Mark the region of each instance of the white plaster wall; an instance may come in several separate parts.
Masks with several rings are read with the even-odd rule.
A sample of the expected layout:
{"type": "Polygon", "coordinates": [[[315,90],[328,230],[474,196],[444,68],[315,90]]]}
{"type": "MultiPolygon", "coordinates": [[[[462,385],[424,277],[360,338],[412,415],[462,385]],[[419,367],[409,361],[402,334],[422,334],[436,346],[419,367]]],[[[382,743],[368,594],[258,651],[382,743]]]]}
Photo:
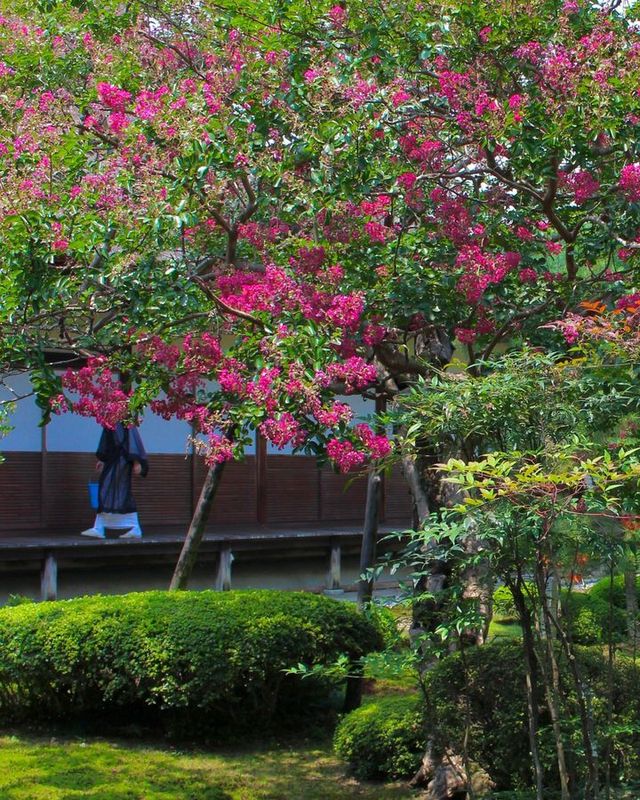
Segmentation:
{"type": "Polygon", "coordinates": [[[191,434],[191,428],[186,422],[174,419],[166,420],[146,409],[143,416],[139,429],[147,454],[179,454],[184,455],[191,452],[192,448],[189,438],[191,434]]]}
{"type": "MultiPolygon", "coordinates": [[[[38,426],[42,413],[36,404],[33,396],[28,396],[16,402],[14,412],[7,421],[13,426],[13,430],[5,437],[0,439],[0,452],[20,451],[25,452],[37,452],[41,451],[42,435],[42,429],[38,426]]],[[[28,375],[22,374],[14,376],[6,377],[4,381],[6,385],[0,385],[0,401],[10,400],[27,395],[33,391],[28,375]]]]}
{"type": "Polygon", "coordinates": [[[52,452],[70,452],[93,453],[97,448],[101,433],[101,428],[94,419],[69,413],[59,414],[53,414],[46,430],[47,451],[52,452]]]}

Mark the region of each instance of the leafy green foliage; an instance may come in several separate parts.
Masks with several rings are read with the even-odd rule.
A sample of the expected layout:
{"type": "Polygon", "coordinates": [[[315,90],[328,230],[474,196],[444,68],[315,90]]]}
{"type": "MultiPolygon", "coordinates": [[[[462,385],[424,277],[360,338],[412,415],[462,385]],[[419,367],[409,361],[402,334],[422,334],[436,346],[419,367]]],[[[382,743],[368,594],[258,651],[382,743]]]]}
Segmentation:
{"type": "Polygon", "coordinates": [[[426,737],[422,719],[423,713],[419,696],[413,694],[381,697],[367,703],[344,717],[337,727],[334,738],[334,747],[337,754],[348,762],[353,775],[361,779],[392,779],[409,777],[417,771],[426,745],[426,737]]]}
{"type": "Polygon", "coordinates": [[[595,644],[606,644],[611,636],[611,641],[617,643],[623,641],[627,633],[627,621],[624,611],[590,592],[572,592],[565,598],[564,607],[567,618],[567,627],[575,642],[586,645],[595,644]]]}
{"type": "MultiPolygon", "coordinates": [[[[562,616],[567,632],[575,643],[583,645],[607,644],[610,636],[613,643],[622,642],[627,634],[627,620],[624,610],[624,595],[623,578],[617,579],[614,584],[615,600],[611,607],[608,598],[609,578],[604,578],[587,591],[563,590],[560,597],[562,616]]],[[[519,620],[511,591],[507,586],[500,586],[493,593],[493,615],[503,622],[514,622],[519,620]]],[[[529,589],[530,595],[529,606],[533,614],[539,614],[540,610],[534,602],[535,590],[530,585],[529,589]]]]}
{"type": "MultiPolygon", "coordinates": [[[[426,713],[427,729],[441,749],[450,748],[455,752],[463,752],[464,740],[468,742],[469,758],[488,771],[500,790],[523,788],[532,784],[529,745],[525,735],[527,714],[523,687],[525,681],[521,642],[501,641],[446,657],[425,675],[426,713]]],[[[607,700],[609,694],[606,657],[599,648],[583,649],[577,651],[579,670],[591,696],[596,730],[604,754],[607,741],[610,747],[613,778],[636,780],[640,775],[640,727],[637,722],[640,711],[640,668],[621,656],[615,660],[612,689],[612,722],[607,721],[607,700]]],[[[558,652],[565,699],[562,714],[564,735],[571,744],[578,764],[582,756],[574,692],[569,683],[566,662],[558,652]]],[[[546,785],[552,786],[557,780],[554,763],[554,747],[544,699],[540,691],[536,698],[540,714],[539,742],[545,761],[546,785]]]]}
{"type": "MultiPolygon", "coordinates": [[[[589,593],[593,598],[608,604],[610,600],[616,608],[625,610],[625,604],[624,575],[616,575],[613,581],[613,588],[608,577],[603,578],[596,583],[590,588],[589,593]]],[[[636,591],[640,594],[640,576],[636,576],[636,591]]]]}
{"type": "Polygon", "coordinates": [[[22,605],[0,611],[0,715],[4,718],[69,718],[100,714],[117,716],[122,720],[159,722],[175,730],[198,725],[211,735],[229,727],[265,726],[286,708],[303,705],[310,688],[297,678],[284,675],[286,669],[299,662],[330,663],[343,654],[354,661],[382,644],[378,632],[349,605],[309,594],[262,591],[218,593],[208,591],[181,593],[152,592],[109,597],[98,596],[44,604],[22,605]],[[210,726],[215,717],[215,732],[210,726]]]}
{"type": "Polygon", "coordinates": [[[493,613],[494,619],[498,619],[502,622],[509,622],[517,620],[517,613],[513,599],[513,596],[509,588],[505,586],[500,586],[493,592],[493,613]]]}

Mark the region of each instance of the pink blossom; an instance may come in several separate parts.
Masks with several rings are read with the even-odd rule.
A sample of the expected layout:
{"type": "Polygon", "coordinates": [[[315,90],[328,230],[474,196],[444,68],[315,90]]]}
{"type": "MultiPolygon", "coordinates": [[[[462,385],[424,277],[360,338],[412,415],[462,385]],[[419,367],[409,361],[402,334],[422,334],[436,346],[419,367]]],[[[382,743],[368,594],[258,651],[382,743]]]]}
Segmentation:
{"type": "Polygon", "coordinates": [[[378,222],[370,221],[364,224],[364,229],[371,241],[379,243],[384,243],[389,239],[393,232],[386,226],[378,222]]]}
{"type": "Polygon", "coordinates": [[[411,99],[411,95],[407,91],[401,90],[392,95],[392,98],[391,98],[393,106],[397,108],[405,103],[411,99]]]}
{"type": "Polygon", "coordinates": [[[113,111],[118,112],[124,112],[126,105],[131,99],[131,93],[127,91],[110,84],[102,82],[97,84],[97,89],[100,100],[113,111]]]}
{"type": "Polygon", "coordinates": [[[559,173],[560,182],[564,186],[566,186],[573,191],[576,203],[580,206],[587,201],[597,193],[600,187],[599,182],[587,170],[578,170],[569,174],[563,173],[559,173]]]}
{"type": "Polygon", "coordinates": [[[283,412],[277,419],[273,418],[269,418],[260,425],[260,432],[277,447],[281,449],[291,443],[295,447],[300,446],[306,438],[306,434],[290,412],[283,412]]]}
{"type": "Polygon", "coordinates": [[[535,238],[533,233],[527,228],[523,226],[517,226],[515,233],[518,238],[523,241],[531,241],[535,238]]]}
{"type": "Polygon", "coordinates": [[[336,295],[331,302],[331,306],[326,313],[326,318],[337,327],[352,331],[356,330],[359,324],[365,307],[364,298],[361,293],[354,293],[349,295],[336,295]]]}
{"type": "Polygon", "coordinates": [[[361,423],[355,426],[354,431],[356,435],[361,441],[367,450],[369,455],[374,459],[378,459],[383,458],[391,452],[392,447],[391,443],[386,436],[377,434],[372,430],[370,426],[364,423],[361,423]]]}
{"type": "Polygon", "coordinates": [[[50,398],[49,405],[53,413],[60,415],[68,412],[69,410],[68,402],[63,394],[59,394],[54,397],[50,398]]]}
{"type": "Polygon", "coordinates": [[[548,241],[545,244],[546,249],[553,255],[557,255],[561,253],[563,249],[563,246],[561,242],[548,241]]]}
{"type": "Polygon", "coordinates": [[[211,466],[233,460],[233,443],[227,437],[217,433],[214,433],[209,436],[205,456],[205,462],[207,466],[211,466]]]}
{"type": "Polygon", "coordinates": [[[334,427],[342,423],[347,423],[353,418],[353,412],[349,405],[344,403],[336,402],[328,409],[323,407],[318,407],[314,408],[313,413],[319,423],[327,427],[334,427]]]}
{"type": "Polygon", "coordinates": [[[363,343],[369,346],[374,346],[382,342],[387,334],[387,330],[383,325],[372,323],[365,327],[362,334],[362,339],[363,343]]]}
{"type": "Polygon", "coordinates": [[[413,172],[405,172],[398,176],[397,183],[407,190],[411,189],[417,181],[417,175],[413,172]]]}
{"type": "Polygon", "coordinates": [[[222,390],[228,393],[242,396],[246,391],[246,382],[235,370],[224,367],[217,373],[217,379],[222,390]]]}
{"type": "Polygon", "coordinates": [[[52,249],[59,252],[63,252],[67,250],[69,246],[69,241],[63,238],[55,240],[52,244],[52,249]]]}
{"type": "Polygon", "coordinates": [[[329,10],[328,15],[332,23],[337,27],[343,26],[346,18],[346,10],[339,5],[335,5],[329,10]]]}
{"type": "Polygon", "coordinates": [[[329,365],[325,371],[316,374],[316,379],[321,386],[328,387],[333,381],[344,382],[348,394],[365,388],[375,382],[378,373],[375,367],[360,356],[351,356],[342,362],[329,365]]]}
{"type": "Polygon", "coordinates": [[[473,329],[466,328],[460,327],[455,327],[455,335],[459,342],[463,344],[472,344],[475,340],[477,336],[477,332],[473,329]]]}
{"type": "Polygon", "coordinates": [[[530,268],[525,268],[520,271],[518,275],[520,282],[524,284],[530,283],[534,283],[538,280],[538,275],[536,271],[530,268]]]}
{"type": "Polygon", "coordinates": [[[640,201],[640,163],[634,163],[626,165],[622,168],[619,181],[619,186],[627,198],[633,202],[640,201]]]}
{"type": "Polygon", "coordinates": [[[340,472],[345,473],[355,468],[363,465],[366,461],[366,457],[364,453],[356,450],[350,441],[340,441],[336,439],[331,439],[327,444],[327,453],[330,459],[334,461],[340,472]]]}
{"type": "Polygon", "coordinates": [[[110,129],[115,133],[118,134],[125,130],[129,126],[130,122],[126,114],[121,112],[115,112],[110,115],[108,121],[110,129]]]}

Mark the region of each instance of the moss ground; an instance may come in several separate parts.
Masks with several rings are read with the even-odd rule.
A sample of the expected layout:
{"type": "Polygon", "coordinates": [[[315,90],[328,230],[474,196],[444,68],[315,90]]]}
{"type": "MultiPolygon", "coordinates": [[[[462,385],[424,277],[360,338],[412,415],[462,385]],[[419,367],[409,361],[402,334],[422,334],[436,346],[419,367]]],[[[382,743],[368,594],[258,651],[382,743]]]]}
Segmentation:
{"type": "Polygon", "coordinates": [[[121,741],[81,740],[50,740],[21,734],[0,736],[0,799],[6,800],[406,800],[416,796],[406,786],[398,784],[387,785],[365,784],[345,777],[344,766],[331,752],[329,743],[288,746],[218,752],[189,752],[121,741]]]}

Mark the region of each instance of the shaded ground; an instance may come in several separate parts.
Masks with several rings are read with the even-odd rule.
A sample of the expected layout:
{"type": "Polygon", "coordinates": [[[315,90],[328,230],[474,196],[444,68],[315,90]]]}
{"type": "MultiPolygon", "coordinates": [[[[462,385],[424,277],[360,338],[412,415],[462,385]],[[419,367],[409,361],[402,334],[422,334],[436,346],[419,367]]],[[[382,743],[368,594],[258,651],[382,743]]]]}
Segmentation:
{"type": "Polygon", "coordinates": [[[19,735],[0,737],[0,799],[7,800],[406,800],[417,796],[401,784],[382,785],[361,783],[345,777],[344,765],[332,755],[329,744],[302,746],[297,749],[277,747],[262,750],[232,751],[214,753],[190,752],[116,742],[89,740],[56,741],[19,735]]]}

